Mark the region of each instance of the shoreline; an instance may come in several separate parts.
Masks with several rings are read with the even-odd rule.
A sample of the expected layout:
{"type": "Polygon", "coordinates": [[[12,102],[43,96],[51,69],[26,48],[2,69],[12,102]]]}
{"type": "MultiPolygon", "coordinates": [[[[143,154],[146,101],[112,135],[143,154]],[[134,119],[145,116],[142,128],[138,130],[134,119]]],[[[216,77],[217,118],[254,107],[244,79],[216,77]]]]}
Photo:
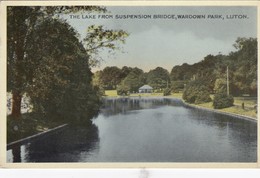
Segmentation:
{"type": "Polygon", "coordinates": [[[117,96],[103,96],[103,98],[114,99],[118,99],[123,98],[121,99],[131,98],[135,99],[140,98],[157,98],[164,99],[162,98],[176,99],[182,101],[182,103],[186,106],[203,110],[208,111],[225,115],[236,117],[240,119],[243,119],[251,121],[256,122],[258,121],[257,117],[252,117],[244,115],[234,113],[230,112],[223,111],[215,109],[205,107],[193,104],[190,104],[186,102],[181,98],[172,96],[154,96],[150,95],[150,96],[117,96]]]}
{"type": "Polygon", "coordinates": [[[204,107],[192,104],[186,103],[186,102],[182,100],[183,104],[186,106],[199,109],[212,112],[225,115],[236,117],[240,119],[243,119],[255,122],[259,121],[258,120],[258,119],[254,117],[247,116],[234,113],[228,112],[223,111],[209,108],[204,107]]]}
{"type": "Polygon", "coordinates": [[[26,143],[30,141],[31,140],[37,139],[37,138],[45,136],[60,130],[66,127],[67,126],[69,125],[67,124],[63,124],[54,128],[49,129],[45,131],[32,135],[18,140],[8,143],[7,144],[6,146],[7,150],[11,149],[13,146],[26,143]]]}

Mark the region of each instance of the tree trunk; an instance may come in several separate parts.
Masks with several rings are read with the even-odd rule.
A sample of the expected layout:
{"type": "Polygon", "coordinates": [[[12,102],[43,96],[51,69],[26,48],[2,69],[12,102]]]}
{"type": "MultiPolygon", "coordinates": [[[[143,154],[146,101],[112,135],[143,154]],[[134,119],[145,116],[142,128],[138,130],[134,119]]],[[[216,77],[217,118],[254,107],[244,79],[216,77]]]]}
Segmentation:
{"type": "Polygon", "coordinates": [[[19,119],[21,116],[21,101],[22,97],[20,93],[18,91],[14,91],[12,94],[12,111],[11,116],[15,119],[19,119]]]}

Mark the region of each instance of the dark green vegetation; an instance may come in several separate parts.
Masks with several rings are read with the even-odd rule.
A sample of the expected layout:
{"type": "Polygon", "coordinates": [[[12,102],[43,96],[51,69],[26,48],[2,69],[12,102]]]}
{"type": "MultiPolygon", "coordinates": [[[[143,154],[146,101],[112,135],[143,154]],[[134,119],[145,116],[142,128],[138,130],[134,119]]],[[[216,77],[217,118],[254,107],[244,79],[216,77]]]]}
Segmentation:
{"type": "Polygon", "coordinates": [[[233,96],[229,95],[226,94],[228,93],[222,92],[218,93],[217,93],[214,95],[213,104],[214,109],[219,109],[226,108],[232,106],[233,106],[234,102],[234,100],[233,96]]]}
{"type": "Polygon", "coordinates": [[[205,102],[209,102],[211,101],[209,89],[207,86],[205,81],[203,80],[195,80],[190,82],[189,82],[185,88],[183,94],[183,98],[186,102],[191,103],[200,104],[205,102]]]}
{"type": "Polygon", "coordinates": [[[93,81],[95,81],[95,85],[101,87],[103,91],[104,90],[109,90],[116,89],[119,95],[125,95],[131,93],[136,93],[140,87],[146,84],[150,85],[154,90],[156,92],[163,92],[165,88],[166,88],[171,85],[170,84],[169,72],[165,69],[158,67],[146,73],[143,70],[136,67],[133,68],[125,66],[121,69],[115,66],[111,66],[113,67],[107,67],[102,70],[102,71],[95,72],[93,81]]]}
{"type": "Polygon", "coordinates": [[[118,43],[123,43],[128,34],[121,30],[108,30],[100,26],[93,25],[88,28],[88,32],[82,43],[79,40],[79,34],[64,20],[57,17],[58,14],[63,13],[87,12],[91,11],[102,12],[106,12],[106,8],[93,6],[55,6],[51,7],[47,6],[43,7],[24,6],[16,7],[14,6],[7,9],[7,64],[8,79],[7,90],[12,93],[12,112],[8,119],[8,126],[13,125],[15,123],[20,126],[17,131],[13,132],[12,127],[8,127],[8,136],[12,138],[11,140],[18,139],[30,133],[36,133],[36,125],[40,124],[43,127],[52,126],[52,123],[72,123],[77,124],[90,123],[90,119],[98,113],[101,102],[101,92],[92,83],[92,73],[90,68],[98,63],[101,59],[98,58],[99,51],[105,48],[109,50],[114,50],[118,48],[118,43]],[[28,96],[34,112],[24,117],[21,113],[21,103],[22,97],[25,92],[28,96]]]}
{"type": "Polygon", "coordinates": [[[36,134],[41,132],[46,131],[50,128],[53,128],[58,126],[62,124],[64,124],[64,122],[58,120],[57,118],[55,121],[51,121],[48,119],[40,115],[35,112],[31,113],[22,114],[20,119],[13,119],[10,114],[7,118],[7,143],[8,143],[36,134]]]}
{"type": "Polygon", "coordinates": [[[114,90],[116,89],[119,95],[127,95],[138,92],[138,88],[145,84],[152,86],[155,92],[159,92],[168,95],[175,93],[183,92],[183,98],[186,102],[198,104],[209,102],[211,101],[210,94],[216,94],[214,102],[215,108],[219,108],[228,107],[233,105],[232,96],[241,96],[245,94],[252,96],[257,96],[257,39],[253,38],[238,38],[233,46],[237,49],[227,55],[217,54],[219,55],[208,55],[201,61],[192,65],[185,63],[180,66],[174,66],[170,73],[165,69],[158,67],[148,72],[145,72],[137,67],[133,68],[125,66],[121,69],[115,66],[107,67],[103,70],[95,73],[94,78],[95,84],[104,90],[114,90]],[[219,95],[223,96],[225,101],[219,100],[219,95]],[[229,96],[224,95],[223,93],[228,93],[229,96]],[[228,79],[228,86],[227,83],[227,77],[228,79]],[[229,92],[227,91],[229,87],[229,92]]]}
{"type": "Polygon", "coordinates": [[[215,56],[211,55],[206,56],[203,60],[199,62],[192,65],[186,64],[186,63],[180,66],[175,66],[172,70],[170,75],[172,84],[177,84],[175,85],[171,85],[175,88],[172,90],[179,90],[181,89],[192,80],[203,80],[205,81],[210,93],[216,93],[223,90],[227,92],[227,66],[229,69],[229,82],[230,94],[234,96],[240,96],[243,94],[248,94],[251,96],[257,96],[257,39],[253,38],[238,38],[233,46],[237,49],[235,52],[231,52],[229,55],[225,55],[219,54],[215,56]],[[181,83],[183,85],[181,88],[181,83]]]}

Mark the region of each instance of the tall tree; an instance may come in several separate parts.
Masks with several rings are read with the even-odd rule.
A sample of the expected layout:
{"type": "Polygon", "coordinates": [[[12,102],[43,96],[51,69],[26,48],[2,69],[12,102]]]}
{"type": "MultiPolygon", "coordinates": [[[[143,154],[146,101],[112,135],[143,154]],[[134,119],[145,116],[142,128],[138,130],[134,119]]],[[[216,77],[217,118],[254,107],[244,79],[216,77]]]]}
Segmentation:
{"type": "Polygon", "coordinates": [[[143,70],[140,69],[136,67],[132,69],[132,70],[125,78],[120,84],[120,89],[124,89],[129,91],[127,92],[137,92],[139,88],[140,87],[144,84],[143,80],[143,76],[144,74],[143,70]]]}
{"type": "Polygon", "coordinates": [[[102,84],[103,84],[105,89],[116,89],[117,85],[121,82],[121,69],[119,69],[119,68],[115,66],[110,66],[112,67],[105,67],[101,73],[100,79],[102,84]]]}
{"type": "Polygon", "coordinates": [[[91,84],[92,74],[89,67],[88,60],[88,56],[83,46],[79,41],[73,28],[71,28],[65,21],[49,19],[38,25],[31,35],[30,42],[26,51],[26,59],[31,62],[31,66],[36,67],[29,72],[31,73],[28,83],[27,92],[31,99],[34,111],[48,115],[48,118],[58,118],[70,122],[77,121],[86,122],[98,111],[99,99],[91,84]]]}
{"type": "Polygon", "coordinates": [[[28,42],[31,36],[30,36],[35,27],[45,20],[57,17],[58,14],[62,13],[66,13],[84,11],[95,11],[104,12],[107,10],[103,7],[91,6],[8,6],[7,9],[7,51],[8,57],[7,55],[8,86],[7,84],[8,91],[11,91],[13,96],[12,99],[12,111],[11,115],[15,118],[19,118],[21,115],[21,102],[22,96],[25,91],[28,84],[27,79],[28,69],[35,67],[30,65],[30,61],[25,61],[26,53],[26,49],[29,43],[28,42]]]}
{"type": "MultiPolygon", "coordinates": [[[[92,6],[39,6],[35,7],[31,6],[21,6],[17,7],[13,6],[7,8],[7,35],[8,57],[7,61],[8,67],[8,91],[11,91],[13,95],[12,110],[12,116],[18,119],[21,115],[21,101],[23,93],[28,92],[28,87],[32,81],[35,81],[34,76],[30,75],[36,71],[41,72],[46,72],[38,70],[35,65],[40,65],[40,63],[33,58],[28,57],[27,51],[37,51],[42,42],[51,39],[49,38],[36,40],[37,35],[32,38],[32,35],[37,27],[49,20],[56,19],[60,13],[68,13],[92,11],[99,12],[106,12],[106,8],[102,7],[92,6]],[[32,45],[34,39],[39,42],[39,44],[34,46],[32,45]]],[[[116,41],[124,41],[124,38],[128,35],[122,31],[117,31],[113,34],[113,30],[103,30],[103,28],[98,28],[100,30],[89,31],[89,33],[93,35],[85,38],[85,45],[86,49],[83,48],[88,55],[93,55],[102,48],[115,49],[116,45],[112,43],[116,41]],[[109,39],[108,43],[103,40],[109,39]],[[101,38],[96,38],[97,35],[101,38]]],[[[59,43],[48,43],[49,47],[59,50],[61,55],[69,45],[62,48],[62,41],[59,43]],[[58,45],[58,47],[53,45],[58,45]]],[[[51,34],[53,30],[57,32],[53,37],[59,38],[62,31],[57,31],[57,29],[48,29],[51,34]]],[[[52,51],[47,58],[41,58],[39,59],[49,61],[46,59],[52,57],[52,51]]],[[[44,56],[44,54],[38,53],[39,56],[44,56]]],[[[72,27],[68,26],[65,28],[71,29],[72,27]]],[[[48,47],[42,45],[43,49],[48,47]]],[[[92,29],[90,26],[89,30],[94,29],[94,25],[92,29]]]]}
{"type": "Polygon", "coordinates": [[[165,69],[161,67],[158,67],[154,69],[149,71],[147,75],[147,80],[148,84],[152,86],[155,89],[163,89],[168,87],[169,85],[170,87],[170,81],[169,72],[165,69]]]}

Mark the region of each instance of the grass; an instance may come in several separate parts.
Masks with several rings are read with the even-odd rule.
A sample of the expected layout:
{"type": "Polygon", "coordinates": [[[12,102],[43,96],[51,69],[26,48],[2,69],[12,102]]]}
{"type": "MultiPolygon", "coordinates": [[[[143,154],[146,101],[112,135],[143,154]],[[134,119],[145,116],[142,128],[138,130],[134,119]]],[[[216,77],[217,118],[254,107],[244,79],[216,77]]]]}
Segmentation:
{"type": "Polygon", "coordinates": [[[105,96],[113,97],[117,97],[118,95],[117,96],[117,91],[115,90],[105,90],[105,96]]]}
{"type": "Polygon", "coordinates": [[[257,103],[257,98],[255,97],[234,97],[234,104],[237,105],[241,106],[242,104],[243,103],[244,103],[246,107],[254,107],[257,103]]]}
{"type": "Polygon", "coordinates": [[[57,121],[45,119],[34,113],[25,113],[27,114],[22,114],[22,116],[19,120],[15,119],[14,119],[10,116],[11,115],[7,116],[7,143],[8,143],[31,136],[38,133],[45,131],[58,126],[65,123],[62,123],[58,121],[57,121]],[[18,130],[13,129],[16,127],[18,130]]]}
{"type": "MultiPolygon", "coordinates": [[[[255,98],[253,99],[249,99],[245,102],[244,103],[245,108],[243,110],[242,107],[242,102],[244,101],[239,99],[241,98],[236,98],[235,96],[234,101],[234,106],[226,108],[220,109],[216,109],[219,111],[230,113],[242,115],[251,117],[256,118],[257,118],[257,116],[256,109],[254,107],[256,102],[257,102],[255,98]]],[[[196,104],[191,104],[193,105],[203,107],[203,108],[214,109],[213,106],[213,102],[206,102],[208,103],[196,104]]]]}

